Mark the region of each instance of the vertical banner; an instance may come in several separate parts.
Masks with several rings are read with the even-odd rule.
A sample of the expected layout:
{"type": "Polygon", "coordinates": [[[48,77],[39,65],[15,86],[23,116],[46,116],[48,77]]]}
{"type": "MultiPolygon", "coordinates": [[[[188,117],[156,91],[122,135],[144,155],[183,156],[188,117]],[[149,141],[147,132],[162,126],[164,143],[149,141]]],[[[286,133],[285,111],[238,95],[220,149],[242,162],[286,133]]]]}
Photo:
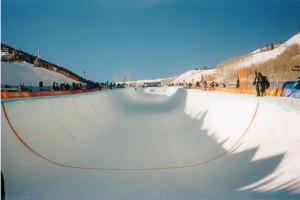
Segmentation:
{"type": "Polygon", "coordinates": [[[210,76],[209,75],[205,75],[205,80],[207,84],[208,88],[210,88],[210,76]]]}
{"type": "Polygon", "coordinates": [[[248,88],[248,68],[241,68],[239,71],[239,88],[244,89],[248,88]]]}

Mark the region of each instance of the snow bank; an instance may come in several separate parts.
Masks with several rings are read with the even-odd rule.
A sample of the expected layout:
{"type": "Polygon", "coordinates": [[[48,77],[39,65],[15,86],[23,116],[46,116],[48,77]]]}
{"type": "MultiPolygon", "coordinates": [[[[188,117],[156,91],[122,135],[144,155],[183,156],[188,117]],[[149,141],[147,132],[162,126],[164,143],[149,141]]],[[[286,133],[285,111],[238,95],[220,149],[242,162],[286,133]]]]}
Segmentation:
{"type": "Polygon", "coordinates": [[[1,62],[1,75],[2,73],[1,81],[1,85],[7,85],[18,86],[19,84],[23,84],[26,86],[39,86],[39,82],[42,81],[44,86],[52,86],[54,81],[58,83],[65,83],[63,82],[69,83],[71,86],[73,82],[78,82],[76,81],[56,72],[48,70],[44,68],[36,67],[32,64],[31,64],[24,62],[12,62],[14,63],[1,62]]]}
{"type": "Polygon", "coordinates": [[[252,98],[246,95],[223,94],[213,92],[209,95],[195,91],[190,91],[187,101],[186,113],[195,118],[199,118],[204,110],[208,110],[203,124],[203,128],[209,130],[207,135],[213,135],[216,139],[225,149],[229,149],[239,138],[242,130],[247,130],[249,121],[253,121],[241,143],[233,152],[233,154],[238,154],[253,149],[257,148],[257,150],[251,159],[251,162],[258,162],[271,157],[282,156],[281,162],[271,174],[254,183],[239,189],[250,189],[254,191],[264,192],[269,191],[279,191],[287,188],[295,193],[300,193],[300,139],[298,123],[300,118],[300,111],[286,104],[282,104],[280,98],[252,98]],[[250,109],[254,112],[252,114],[248,113],[250,109]],[[206,104],[199,103],[200,99],[206,104]]]}
{"type": "Polygon", "coordinates": [[[2,116],[2,171],[4,175],[7,199],[177,199],[296,199],[300,197],[299,138],[298,123],[300,119],[299,112],[277,101],[267,98],[256,98],[252,96],[179,89],[171,95],[154,95],[130,88],[126,89],[67,96],[3,101],[2,116]],[[6,119],[5,113],[6,113],[12,128],[6,119]]]}
{"type": "Polygon", "coordinates": [[[198,81],[205,80],[205,75],[210,75],[215,73],[215,69],[211,69],[209,70],[191,70],[187,72],[184,73],[177,78],[173,81],[174,84],[179,83],[183,83],[184,80],[187,83],[191,83],[193,79],[195,84],[198,81]]]}

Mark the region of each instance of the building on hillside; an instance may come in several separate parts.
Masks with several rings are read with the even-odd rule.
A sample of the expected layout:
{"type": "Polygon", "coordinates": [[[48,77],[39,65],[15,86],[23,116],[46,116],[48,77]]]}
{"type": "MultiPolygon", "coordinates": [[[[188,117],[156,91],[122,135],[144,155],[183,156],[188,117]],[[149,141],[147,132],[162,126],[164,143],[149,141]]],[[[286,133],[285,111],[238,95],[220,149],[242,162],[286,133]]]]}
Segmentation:
{"type": "Polygon", "coordinates": [[[161,87],[161,82],[144,82],[143,87],[161,87]]]}

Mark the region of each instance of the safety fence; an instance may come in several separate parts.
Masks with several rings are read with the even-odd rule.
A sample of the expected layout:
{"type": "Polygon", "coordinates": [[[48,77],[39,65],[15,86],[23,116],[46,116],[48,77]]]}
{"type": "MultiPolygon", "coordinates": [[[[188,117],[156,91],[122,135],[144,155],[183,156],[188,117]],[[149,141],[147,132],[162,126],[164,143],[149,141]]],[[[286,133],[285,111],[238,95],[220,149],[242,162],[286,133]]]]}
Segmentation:
{"type": "Polygon", "coordinates": [[[284,89],[283,94],[282,92],[282,96],[287,97],[300,98],[300,90],[298,89],[284,89]]]}
{"type": "MultiPolygon", "coordinates": [[[[254,88],[242,88],[244,89],[236,88],[214,88],[214,91],[218,91],[234,93],[245,94],[251,94],[255,95],[256,93],[256,89],[254,88]]],[[[278,88],[268,88],[270,89],[266,89],[266,95],[269,96],[282,96],[283,92],[286,89],[278,88]]]]}
{"type": "Polygon", "coordinates": [[[49,96],[66,95],[84,93],[98,91],[111,89],[107,87],[103,87],[101,88],[80,90],[72,90],[54,91],[44,91],[26,92],[13,92],[1,91],[1,99],[20,98],[36,97],[49,96]]]}
{"type": "MultiPolygon", "coordinates": [[[[106,90],[111,89],[108,87],[107,87],[100,88],[80,90],[75,90],[53,91],[46,91],[24,92],[15,92],[1,91],[1,98],[4,99],[15,98],[19,98],[49,96],[66,95],[82,93],[97,91],[106,90]]],[[[266,90],[266,96],[276,96],[287,97],[300,98],[300,90],[296,89],[271,88],[267,89],[266,90]]],[[[228,88],[217,87],[213,88],[210,88],[206,90],[213,91],[217,91],[233,93],[244,94],[249,94],[256,95],[256,89],[254,88],[242,88],[244,89],[236,88],[228,88]]],[[[202,88],[198,87],[193,88],[195,89],[202,90],[200,89],[202,88]]]]}
{"type": "MultiPolygon", "coordinates": [[[[272,96],[287,97],[300,98],[300,90],[298,89],[280,88],[268,88],[270,89],[266,89],[266,96],[272,96]]],[[[256,89],[254,88],[242,88],[244,89],[238,88],[228,88],[217,87],[213,88],[210,88],[209,91],[217,91],[233,93],[244,94],[249,94],[256,95],[256,89]]],[[[193,89],[197,89],[201,90],[201,88],[200,87],[196,87],[193,89]]]]}

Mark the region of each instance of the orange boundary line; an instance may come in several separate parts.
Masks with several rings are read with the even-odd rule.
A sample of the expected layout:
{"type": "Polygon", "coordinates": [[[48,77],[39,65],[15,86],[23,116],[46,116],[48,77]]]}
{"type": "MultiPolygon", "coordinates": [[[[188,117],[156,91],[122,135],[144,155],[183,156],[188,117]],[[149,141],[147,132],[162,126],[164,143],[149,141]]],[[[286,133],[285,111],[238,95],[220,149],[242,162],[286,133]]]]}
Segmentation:
{"type": "Polygon", "coordinates": [[[49,159],[46,157],[42,155],[32,148],[22,139],[13,126],[10,121],[6,110],[3,102],[2,101],[2,106],[4,113],[6,119],[10,127],[14,133],[15,135],[24,146],[30,151],[37,156],[41,158],[46,161],[59,166],[64,167],[76,169],[92,170],[103,171],[151,171],[164,170],[181,169],[190,168],[204,165],[205,164],[209,163],[223,156],[228,152],[236,150],[239,146],[240,141],[242,140],[249,130],[256,116],[258,109],[259,105],[259,101],[257,101],[257,103],[255,111],[249,124],[239,139],[228,149],[216,156],[212,158],[202,162],[194,164],[181,166],[158,167],[148,168],[109,168],[93,167],[89,167],[75,166],[63,164],[49,159]]]}

